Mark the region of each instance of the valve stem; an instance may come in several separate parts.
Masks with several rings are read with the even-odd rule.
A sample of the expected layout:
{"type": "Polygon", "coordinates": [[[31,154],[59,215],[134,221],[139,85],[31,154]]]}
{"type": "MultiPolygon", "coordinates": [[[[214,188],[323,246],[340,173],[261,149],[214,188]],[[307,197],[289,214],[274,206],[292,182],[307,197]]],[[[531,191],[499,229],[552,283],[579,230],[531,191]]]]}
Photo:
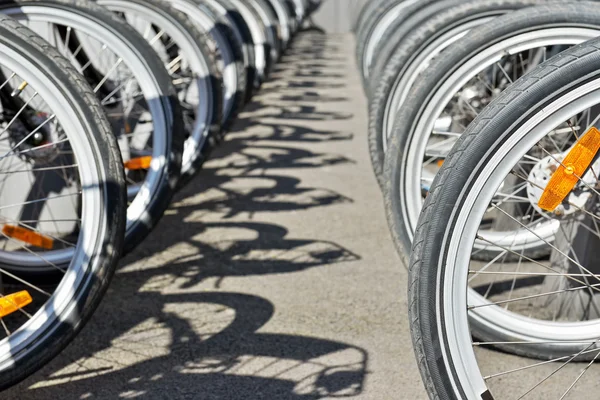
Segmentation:
{"type": "Polygon", "coordinates": [[[11,94],[12,97],[15,97],[21,94],[23,91],[28,85],[27,81],[23,81],[11,94]]]}

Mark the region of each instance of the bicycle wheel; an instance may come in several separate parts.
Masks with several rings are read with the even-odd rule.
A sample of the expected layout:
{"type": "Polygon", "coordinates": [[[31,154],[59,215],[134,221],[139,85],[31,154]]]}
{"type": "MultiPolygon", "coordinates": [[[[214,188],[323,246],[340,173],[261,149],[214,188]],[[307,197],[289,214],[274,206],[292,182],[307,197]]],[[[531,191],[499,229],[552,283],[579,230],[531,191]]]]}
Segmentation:
{"type": "Polygon", "coordinates": [[[206,4],[191,0],[169,0],[171,5],[189,18],[190,22],[206,37],[210,37],[211,50],[214,55],[219,72],[222,77],[223,84],[222,97],[223,108],[221,120],[221,127],[224,132],[235,119],[243,107],[246,94],[246,75],[241,45],[237,46],[233,33],[226,20],[220,17],[215,10],[206,4]]]}
{"type": "MultiPolygon", "coordinates": [[[[422,73],[410,94],[411,101],[402,106],[396,118],[386,157],[386,167],[390,177],[386,181],[386,196],[389,202],[389,224],[395,238],[399,253],[407,260],[422,203],[441,164],[459,136],[483,108],[517,78],[558,52],[572,45],[600,36],[600,13],[583,5],[576,13],[572,8],[559,6],[527,8],[496,19],[493,24],[473,29],[470,34],[451,46],[422,73]]],[[[547,255],[547,247],[543,241],[529,241],[523,253],[530,257],[537,258],[547,255]]],[[[512,229],[510,224],[503,228],[504,218],[490,218],[490,232],[512,229]]],[[[482,247],[476,258],[490,260],[497,256],[497,251],[482,247]]],[[[504,210],[513,214],[528,208],[514,199],[504,210]]],[[[554,231],[549,227],[540,226],[539,235],[552,242],[554,231]]],[[[520,243],[510,241],[503,244],[519,251],[520,243]]]]}
{"type": "Polygon", "coordinates": [[[384,0],[377,3],[378,7],[369,9],[370,14],[365,16],[362,24],[357,33],[356,59],[363,82],[363,87],[368,95],[369,82],[368,79],[368,73],[376,48],[381,46],[383,35],[391,23],[400,24],[412,15],[428,5],[437,2],[437,0],[384,0]]]}
{"type": "Polygon", "coordinates": [[[106,290],[120,256],[125,226],[126,198],[125,183],[119,149],[102,107],[85,81],[57,51],[30,30],[6,16],[0,16],[0,97],[3,134],[0,140],[2,151],[0,158],[1,181],[0,206],[1,233],[0,268],[0,391],[23,379],[47,363],[69,343],[92,314],[106,290]],[[47,280],[33,282],[29,276],[8,272],[14,264],[40,266],[40,261],[60,274],[60,281],[55,284],[47,280]],[[61,186],[48,187],[46,178],[53,174],[60,177],[61,186]]]}
{"type": "Polygon", "coordinates": [[[314,12],[315,12],[320,8],[322,4],[322,0],[308,0],[306,1],[307,5],[307,16],[310,18],[314,12]]]}
{"type": "MultiPolygon", "coordinates": [[[[434,181],[418,225],[411,260],[409,292],[411,331],[422,375],[431,397],[470,399],[538,398],[542,397],[587,398],[597,381],[589,378],[591,371],[598,372],[600,321],[597,313],[595,243],[598,216],[597,177],[598,163],[593,150],[574,161],[578,149],[596,149],[599,133],[595,127],[600,101],[600,39],[595,39],[570,49],[549,60],[521,78],[482,111],[458,141],[434,181]],[[550,260],[533,260],[514,253],[518,260],[484,265],[471,259],[485,213],[491,208],[498,210],[497,195],[507,180],[514,182],[513,177],[526,184],[528,197],[541,218],[553,220],[559,227],[561,239],[547,245],[552,252],[550,260]],[[490,284],[495,278],[508,282],[509,290],[500,290],[487,300],[466,290],[476,280],[490,284]],[[487,351],[485,345],[509,346],[511,351],[553,362],[535,362],[487,351]],[[477,326],[496,326],[493,332],[476,332],[481,341],[473,341],[469,332],[477,326]],[[573,185],[566,185],[565,176],[573,176],[573,185]],[[583,247],[578,235],[587,236],[583,247]],[[584,308],[576,305],[585,301],[584,308]]],[[[535,221],[517,223],[523,233],[530,234],[535,221]]],[[[570,4],[575,13],[582,5],[570,4]]]]}
{"type": "Polygon", "coordinates": [[[384,0],[373,0],[366,2],[360,7],[356,9],[351,23],[352,31],[358,40],[358,36],[356,36],[365,23],[366,19],[372,14],[372,10],[380,6],[380,5],[384,0]]]}
{"type": "Polygon", "coordinates": [[[301,0],[292,0],[294,4],[294,8],[297,22],[299,27],[300,26],[301,26],[306,16],[306,7],[305,3],[301,0]]]}
{"type": "Polygon", "coordinates": [[[227,7],[229,12],[235,19],[237,25],[246,29],[249,36],[245,39],[252,45],[254,54],[254,68],[256,72],[256,76],[254,82],[255,89],[259,88],[261,84],[265,81],[270,72],[272,66],[271,57],[271,50],[268,42],[265,28],[260,17],[253,8],[249,6],[241,0],[216,0],[227,7]]]}
{"type": "Polygon", "coordinates": [[[207,159],[215,144],[221,140],[222,103],[223,99],[221,76],[216,67],[216,46],[189,21],[187,16],[171,7],[168,3],[158,0],[96,0],[98,4],[107,8],[121,17],[143,37],[159,56],[168,72],[177,91],[177,97],[182,108],[185,131],[187,138],[184,144],[180,179],[183,182],[193,177],[207,159]]]}
{"type": "MultiPolygon", "coordinates": [[[[291,0],[282,0],[282,4],[286,11],[288,16],[288,21],[290,28],[290,41],[292,40],[294,35],[298,32],[300,26],[298,22],[294,2],[291,0]]],[[[289,48],[289,43],[288,46],[289,48]]]]}
{"type": "Polygon", "coordinates": [[[105,109],[119,143],[127,173],[129,203],[127,213],[127,226],[125,244],[125,252],[130,251],[146,237],[162,216],[174,194],[180,173],[184,134],[181,111],[171,79],[162,62],[149,44],[132,28],[108,10],[92,2],[17,0],[0,4],[0,10],[32,28],[65,55],[90,83],[105,109]]]}
{"type": "MultiPolygon", "coordinates": [[[[376,78],[384,73],[392,59],[398,53],[397,49],[408,41],[414,38],[414,32],[421,29],[423,25],[430,25],[431,19],[437,19],[440,14],[453,10],[457,13],[469,13],[468,9],[462,8],[470,4],[473,9],[473,19],[481,19],[483,15],[477,12],[477,3],[472,1],[446,0],[425,4],[417,3],[406,9],[403,13],[407,18],[395,20],[381,31],[381,36],[377,39],[384,44],[373,47],[369,66],[365,73],[368,80],[367,92],[370,97],[380,81],[376,78]]],[[[549,0],[525,0],[516,2],[506,1],[500,1],[495,5],[488,1],[486,5],[491,11],[489,23],[492,18],[523,7],[544,3],[549,0]],[[505,7],[504,12],[500,11],[505,7]]],[[[473,27],[479,25],[474,20],[471,24],[466,16],[462,21],[456,24],[467,24],[473,27]]],[[[451,42],[458,39],[452,37],[451,42]]],[[[463,30],[462,35],[467,35],[463,30]]]]}
{"type": "Polygon", "coordinates": [[[245,81],[246,87],[244,101],[249,102],[257,85],[258,79],[258,75],[255,62],[255,55],[254,48],[250,31],[243,19],[226,0],[205,0],[201,3],[210,7],[219,15],[226,26],[230,27],[233,34],[234,44],[232,47],[241,49],[243,57],[246,74],[245,81]]]}
{"type": "Polygon", "coordinates": [[[373,169],[379,184],[383,189],[383,168],[387,146],[398,111],[402,109],[413,85],[421,80],[421,74],[429,69],[429,65],[453,43],[462,39],[470,29],[489,23],[495,18],[515,10],[535,4],[536,0],[531,1],[509,0],[500,1],[490,0],[481,0],[457,4],[453,1],[437,4],[418,13],[407,22],[407,26],[419,26],[403,39],[387,61],[383,70],[376,73],[379,78],[372,81],[371,99],[369,106],[369,147],[373,169]],[[444,4],[455,4],[439,14],[436,9],[444,4]]]}
{"type": "Polygon", "coordinates": [[[291,20],[291,16],[283,0],[268,0],[268,3],[275,14],[278,22],[280,41],[280,56],[286,50],[289,45],[291,39],[293,26],[291,20]]]}
{"type": "Polygon", "coordinates": [[[280,37],[280,26],[274,11],[267,0],[243,0],[247,6],[252,8],[256,13],[259,18],[265,32],[266,38],[270,51],[270,57],[271,65],[273,65],[279,61],[282,48],[280,37]]]}
{"type": "Polygon", "coordinates": [[[300,16],[299,18],[297,7],[296,9],[296,3],[292,0],[284,0],[285,5],[288,10],[290,15],[292,19],[293,29],[293,34],[296,34],[299,30],[301,26],[301,22],[299,20],[300,16]]]}

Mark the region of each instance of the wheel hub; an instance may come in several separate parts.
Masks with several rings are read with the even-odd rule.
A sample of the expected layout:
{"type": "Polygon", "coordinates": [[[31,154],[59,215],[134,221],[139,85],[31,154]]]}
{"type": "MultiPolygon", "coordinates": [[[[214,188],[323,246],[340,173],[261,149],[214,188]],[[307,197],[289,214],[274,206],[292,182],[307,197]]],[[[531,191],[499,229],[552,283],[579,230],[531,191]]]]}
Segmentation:
{"type": "Polygon", "coordinates": [[[542,215],[548,218],[562,218],[571,217],[581,212],[593,196],[592,188],[596,186],[597,182],[595,171],[600,171],[600,160],[595,161],[592,166],[583,177],[582,181],[569,193],[564,202],[557,207],[553,212],[549,212],[540,208],[538,204],[542,195],[552,176],[561,164],[568,153],[566,152],[547,156],[536,163],[529,174],[527,185],[527,192],[528,198],[535,210],[542,215]]]}

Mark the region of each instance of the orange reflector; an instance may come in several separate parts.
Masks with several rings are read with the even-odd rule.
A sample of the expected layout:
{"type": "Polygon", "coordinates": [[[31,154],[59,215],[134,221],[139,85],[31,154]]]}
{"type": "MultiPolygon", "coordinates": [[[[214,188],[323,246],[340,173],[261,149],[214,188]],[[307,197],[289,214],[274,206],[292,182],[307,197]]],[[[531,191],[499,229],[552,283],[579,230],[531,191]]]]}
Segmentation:
{"type": "Polygon", "coordinates": [[[32,298],[27,291],[21,291],[16,293],[1,297],[0,298],[0,318],[4,317],[11,314],[24,307],[32,302],[32,298]]]}
{"type": "Polygon", "coordinates": [[[538,203],[539,207],[547,211],[554,211],[565,199],[584,175],[600,149],[600,131],[593,126],[573,147],[552,176],[545,189],[538,203]]]}
{"type": "Polygon", "coordinates": [[[144,156],[146,157],[142,157],[134,158],[124,163],[125,168],[131,170],[137,170],[146,169],[150,168],[152,157],[150,156],[144,156]]]}
{"type": "Polygon", "coordinates": [[[3,234],[11,238],[16,239],[40,248],[49,249],[53,249],[54,240],[51,238],[29,229],[23,227],[11,225],[4,225],[2,230],[3,234]]]}
{"type": "Polygon", "coordinates": [[[437,161],[437,165],[438,167],[442,167],[445,161],[444,159],[441,159],[437,161]]]}

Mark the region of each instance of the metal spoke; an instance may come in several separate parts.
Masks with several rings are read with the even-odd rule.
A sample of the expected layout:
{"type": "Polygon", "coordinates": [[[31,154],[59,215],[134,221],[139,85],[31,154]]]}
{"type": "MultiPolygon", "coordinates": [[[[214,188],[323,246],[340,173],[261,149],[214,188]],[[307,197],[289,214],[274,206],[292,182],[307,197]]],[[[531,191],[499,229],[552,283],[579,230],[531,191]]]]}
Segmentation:
{"type": "MultiPolygon", "coordinates": [[[[567,274],[562,273],[538,261],[524,255],[517,253],[510,249],[494,243],[478,235],[477,234],[477,239],[484,241],[491,244],[493,246],[498,247],[508,252],[516,255],[521,257],[526,260],[532,263],[540,266],[546,269],[556,273],[560,274],[566,278],[574,281],[583,285],[586,285],[586,283],[567,274]]],[[[593,288],[596,290],[600,292],[599,289],[593,288]]]]}
{"type": "Polygon", "coordinates": [[[17,74],[13,72],[0,86],[0,89],[4,88],[17,74]]]}
{"type": "MultiPolygon", "coordinates": [[[[506,271],[494,271],[474,270],[470,270],[468,274],[493,275],[508,275],[513,276],[511,275],[524,276],[544,276],[549,277],[553,276],[555,277],[564,276],[564,273],[557,273],[535,272],[528,272],[506,271]]],[[[569,276],[580,277],[587,277],[600,278],[600,275],[586,274],[577,274],[569,273],[569,276]]]]}
{"type": "Polygon", "coordinates": [[[595,356],[582,371],[580,374],[571,385],[564,393],[559,400],[560,400],[564,399],[577,383],[589,369],[595,362],[598,358],[600,356],[600,352],[598,352],[595,356]]]}
{"type": "MultiPolygon", "coordinates": [[[[142,93],[138,93],[138,94],[124,96],[117,98],[113,98],[111,102],[122,102],[126,100],[137,100],[142,99],[146,96],[142,93]]],[[[133,114],[119,113],[108,113],[107,115],[112,117],[119,116],[124,116],[126,115],[130,117],[133,114]]],[[[148,112],[148,110],[144,109],[144,111],[140,112],[139,115],[143,114],[144,112],[148,112]]],[[[104,103],[104,105],[105,105],[110,103],[104,103]]]]}
{"type": "Polygon", "coordinates": [[[112,73],[123,61],[123,59],[119,57],[117,61],[113,64],[109,70],[105,75],[101,81],[97,84],[93,90],[95,94],[101,87],[102,87],[112,73]]]}
{"type": "Polygon", "coordinates": [[[51,297],[51,294],[36,286],[13,274],[2,268],[0,268],[0,272],[20,282],[38,292],[47,296],[47,297],[51,297]]]}
{"type": "MultiPolygon", "coordinates": [[[[578,353],[574,355],[571,356],[566,362],[562,364],[556,369],[542,380],[535,385],[531,389],[521,396],[520,396],[518,400],[522,399],[534,390],[561,370],[573,360],[598,342],[598,340],[597,339],[594,343],[590,344],[587,348],[583,349],[578,353]]],[[[595,349],[593,350],[600,351],[600,349],[595,349]]]]}
{"type": "Polygon", "coordinates": [[[504,252],[501,252],[484,266],[475,274],[467,280],[470,282],[478,276],[479,274],[484,272],[491,266],[499,259],[507,254],[507,251],[502,251],[504,252]]]}
{"type": "Polygon", "coordinates": [[[38,94],[39,93],[35,92],[34,93],[23,105],[2,131],[0,131],[0,137],[6,132],[7,132],[10,127],[18,118],[29,105],[30,103],[38,94]]]}
{"type": "MultiPolygon", "coordinates": [[[[56,142],[46,144],[35,147],[15,153],[10,151],[5,155],[4,156],[0,156],[0,161],[4,159],[12,157],[17,157],[38,150],[46,148],[51,147],[64,143],[68,142],[68,139],[64,139],[56,142]]],[[[57,154],[73,154],[70,152],[60,152],[57,154]]]]}
{"type": "Polygon", "coordinates": [[[577,267],[586,272],[592,274],[588,269],[584,267],[574,259],[566,254],[555,246],[542,238],[538,234],[509,214],[505,211],[498,207],[492,204],[492,206],[510,218],[515,222],[534,235],[539,239],[543,241],[554,250],[558,252],[570,261],[574,263],[577,267]]]}
{"type": "Polygon", "coordinates": [[[13,174],[13,173],[34,172],[50,171],[57,170],[61,170],[66,169],[77,168],[78,166],[77,164],[74,164],[65,166],[49,167],[43,167],[28,169],[16,170],[8,171],[4,172],[0,171],[0,175],[13,174]]]}
{"type": "Polygon", "coordinates": [[[5,206],[0,206],[0,210],[15,207],[42,202],[45,202],[51,200],[68,197],[72,196],[79,195],[83,192],[82,191],[78,191],[78,192],[68,194],[58,195],[52,197],[48,197],[41,199],[33,200],[20,203],[16,203],[5,206]]]}
{"type": "MultiPolygon", "coordinates": [[[[574,355],[569,355],[555,358],[545,361],[538,362],[536,363],[506,371],[485,376],[483,379],[487,381],[488,380],[499,377],[514,373],[523,371],[529,369],[553,363],[567,359],[573,359],[580,356],[594,352],[599,352],[600,349],[595,348],[593,349],[585,349],[581,351],[574,355]]],[[[588,348],[598,342],[594,340],[588,348]]]]}
{"type": "Polygon", "coordinates": [[[590,288],[596,288],[600,287],[600,283],[590,285],[586,285],[578,287],[547,292],[540,294],[525,296],[507,300],[502,300],[494,302],[472,306],[468,306],[467,309],[470,310],[497,305],[505,304],[510,303],[537,298],[544,297],[552,295],[575,291],[590,288]]]}
{"type": "Polygon", "coordinates": [[[94,59],[89,59],[85,64],[80,67],[79,72],[82,73],[94,63],[92,62],[99,60],[101,56],[107,49],[108,48],[106,44],[101,45],[101,49],[94,59]]]}
{"type": "MultiPolygon", "coordinates": [[[[573,173],[573,177],[574,176],[589,189],[597,195],[600,196],[600,192],[599,192],[584,181],[583,178],[579,176],[575,173],[573,173]]],[[[567,168],[562,162],[557,159],[542,146],[538,143],[537,146],[539,147],[552,158],[564,168],[566,169],[567,168]]]]}
{"type": "Polygon", "coordinates": [[[497,66],[499,67],[503,74],[509,81],[512,85],[513,81],[508,74],[505,69],[501,66],[499,62],[496,62],[497,66]]]}
{"type": "Polygon", "coordinates": [[[49,122],[55,118],[55,117],[54,113],[53,115],[49,117],[41,124],[24,138],[16,145],[13,147],[6,153],[1,157],[0,158],[1,159],[7,156],[12,153],[19,147],[28,140],[44,126],[49,122]]]}
{"type": "Polygon", "coordinates": [[[0,322],[6,333],[7,337],[11,335],[11,333],[7,326],[6,327],[6,323],[5,323],[3,318],[0,318],[0,322]]]}
{"type": "Polygon", "coordinates": [[[495,341],[475,342],[471,343],[475,346],[480,346],[503,345],[516,345],[514,344],[523,345],[528,345],[551,344],[581,344],[586,345],[595,343],[595,341],[580,341],[558,340],[548,340],[544,341],[495,341]]]}
{"type": "Polygon", "coordinates": [[[59,271],[63,273],[67,272],[66,271],[65,269],[59,267],[42,256],[36,253],[32,250],[23,245],[21,242],[15,239],[10,237],[4,233],[5,232],[0,231],[0,235],[1,235],[8,240],[11,241],[15,242],[21,248],[27,252],[38,258],[59,271]]]}
{"type": "MultiPolygon", "coordinates": [[[[70,247],[75,247],[75,244],[66,241],[51,234],[41,230],[28,224],[23,221],[19,221],[2,216],[0,216],[0,220],[1,218],[4,224],[7,222],[17,224],[22,226],[28,229],[39,233],[49,237],[66,245],[70,247]]],[[[57,221],[55,218],[49,221],[52,222],[56,225],[57,221]]],[[[59,231],[57,227],[57,232],[59,231]]]]}
{"type": "Polygon", "coordinates": [[[108,104],[107,102],[112,96],[118,92],[129,83],[136,78],[134,77],[136,76],[131,76],[126,79],[120,83],[120,84],[101,100],[101,104],[104,105],[108,104]]]}

